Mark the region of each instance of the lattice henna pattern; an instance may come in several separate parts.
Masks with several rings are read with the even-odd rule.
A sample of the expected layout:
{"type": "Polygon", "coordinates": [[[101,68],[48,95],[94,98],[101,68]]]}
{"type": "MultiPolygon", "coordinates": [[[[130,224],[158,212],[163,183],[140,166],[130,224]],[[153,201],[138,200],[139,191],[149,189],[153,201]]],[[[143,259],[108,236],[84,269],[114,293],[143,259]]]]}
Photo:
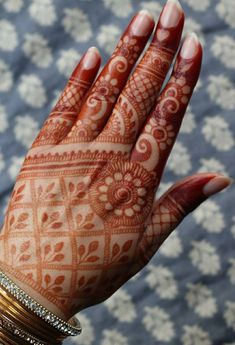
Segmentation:
{"type": "MultiPolygon", "coordinates": [[[[115,276],[119,270],[120,263],[126,263],[127,267],[133,259],[137,240],[145,219],[151,208],[153,193],[152,189],[148,190],[153,182],[148,172],[134,164],[125,161],[115,163],[111,162],[105,165],[95,164],[87,168],[86,177],[78,169],[75,176],[67,170],[66,175],[59,178],[49,178],[43,171],[43,177],[39,177],[40,166],[36,179],[32,177],[32,172],[24,173],[24,180],[19,176],[9,208],[4,229],[4,241],[5,261],[35,281],[41,284],[45,291],[53,293],[58,298],[58,306],[64,305],[74,307],[88,302],[90,294],[96,290],[98,284],[104,283],[106,274],[104,268],[107,264],[115,276]],[[124,248],[122,257],[117,249],[121,242],[124,248]],[[115,208],[114,217],[109,214],[110,208],[115,208]],[[79,286],[79,292],[75,291],[75,287],[79,286]],[[129,240],[127,233],[132,234],[129,240]],[[85,274],[81,273],[85,270],[85,274]]],[[[113,281],[108,274],[106,279],[113,281]]],[[[107,286],[107,290],[112,289],[107,286]]]]}
{"type": "Polygon", "coordinates": [[[166,162],[175,140],[184,114],[200,71],[201,49],[198,42],[195,56],[191,59],[183,59],[179,54],[170,80],[157,100],[158,93],[178,46],[183,26],[183,15],[181,11],[177,25],[167,29],[158,23],[152,45],[126,84],[128,76],[154,27],[152,22],[146,35],[138,36],[132,33],[131,26],[127,29],[111,58],[92,88],[87,90],[94,80],[98,65],[91,71],[84,72],[81,65],[69,83],[26,158],[15,186],[0,237],[0,266],[32,293],[42,297],[62,318],[69,318],[76,312],[106,299],[147,263],[163,241],[189,211],[206,198],[202,191],[203,186],[214,176],[210,175],[191,180],[174,190],[158,201],[153,200],[166,162]],[[192,200],[187,193],[190,187],[196,200],[192,200]]]}

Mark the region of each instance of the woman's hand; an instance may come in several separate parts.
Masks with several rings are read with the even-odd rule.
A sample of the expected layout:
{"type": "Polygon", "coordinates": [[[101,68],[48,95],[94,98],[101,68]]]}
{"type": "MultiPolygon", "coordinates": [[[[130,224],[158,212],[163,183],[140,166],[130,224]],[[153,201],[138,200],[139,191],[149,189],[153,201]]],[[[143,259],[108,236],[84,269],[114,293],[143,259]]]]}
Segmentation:
{"type": "Polygon", "coordinates": [[[80,310],[105,300],[140,269],[145,266],[165,239],[183,218],[209,196],[229,185],[230,179],[214,173],[197,174],[177,183],[157,201],[154,197],[166,162],[172,148],[188,103],[199,75],[203,49],[194,33],[188,36],[177,56],[170,79],[159,96],[161,87],[179,46],[184,20],[183,11],[177,2],[170,0],[164,8],[150,45],[129,79],[131,71],[148,41],[154,26],[154,21],[145,10],[135,16],[121,38],[115,51],[92,87],[100,64],[100,56],[96,48],[90,48],[74,71],[63,93],[28,153],[18,178],[11,198],[0,238],[0,267],[27,292],[45,306],[66,320],[80,310]]]}

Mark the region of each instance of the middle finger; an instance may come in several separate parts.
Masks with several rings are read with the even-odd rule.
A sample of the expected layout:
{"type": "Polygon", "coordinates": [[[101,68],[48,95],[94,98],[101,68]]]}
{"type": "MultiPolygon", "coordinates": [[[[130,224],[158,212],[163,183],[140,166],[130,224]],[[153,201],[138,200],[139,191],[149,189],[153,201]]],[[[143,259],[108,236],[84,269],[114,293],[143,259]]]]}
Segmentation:
{"type": "Polygon", "coordinates": [[[168,0],[162,11],[153,39],[143,58],[136,68],[130,79],[119,97],[112,114],[108,121],[107,125],[97,139],[97,141],[108,141],[118,145],[118,149],[127,150],[135,141],[136,137],[151,109],[154,105],[162,85],[179,45],[181,37],[184,21],[184,14],[181,6],[177,0],[168,0]],[[120,143],[124,147],[120,148],[120,143]]]}
{"type": "Polygon", "coordinates": [[[122,36],[112,56],[98,77],[78,115],[76,123],[69,134],[70,142],[73,137],[75,142],[82,141],[91,141],[99,134],[106,122],[110,114],[121,91],[125,84],[134,65],[145,46],[154,27],[154,21],[148,12],[143,10],[138,13],[133,19],[122,36]]]}

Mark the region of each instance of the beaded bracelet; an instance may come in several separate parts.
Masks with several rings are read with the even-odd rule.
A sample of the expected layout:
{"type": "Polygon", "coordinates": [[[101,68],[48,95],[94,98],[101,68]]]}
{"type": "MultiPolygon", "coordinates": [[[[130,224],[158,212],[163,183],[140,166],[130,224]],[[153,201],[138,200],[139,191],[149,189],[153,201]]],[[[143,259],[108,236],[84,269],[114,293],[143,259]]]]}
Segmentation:
{"type": "Polygon", "coordinates": [[[68,336],[75,336],[81,333],[81,327],[80,323],[76,317],[74,317],[70,320],[76,324],[74,326],[68,323],[57,316],[48,310],[37,302],[31,297],[27,294],[2,272],[0,270],[0,285],[8,292],[18,301],[43,320],[48,323],[54,328],[64,334],[68,336]]]}

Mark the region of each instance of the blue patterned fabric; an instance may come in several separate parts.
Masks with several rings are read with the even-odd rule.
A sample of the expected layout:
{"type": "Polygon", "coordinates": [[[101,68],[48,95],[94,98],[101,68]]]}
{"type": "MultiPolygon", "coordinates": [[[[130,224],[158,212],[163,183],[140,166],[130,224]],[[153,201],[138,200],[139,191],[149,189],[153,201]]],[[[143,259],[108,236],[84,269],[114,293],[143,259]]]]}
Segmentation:
{"type": "MultiPolygon", "coordinates": [[[[144,270],[130,281],[104,303],[79,313],[83,329],[82,335],[65,341],[65,345],[132,345],[136,344],[207,345],[235,345],[235,238],[234,189],[230,188],[207,202],[185,220],[166,242],[144,270]]],[[[146,8],[157,18],[163,1],[111,0],[0,0],[0,188],[2,217],[19,168],[28,148],[54,103],[76,63],[87,47],[97,45],[105,61],[111,52],[118,37],[135,11],[146,8]]],[[[235,111],[235,11],[234,0],[181,0],[187,17],[185,31],[196,31],[204,44],[204,58],[201,78],[191,102],[179,137],[167,166],[160,193],[176,180],[197,171],[216,171],[235,176],[235,111]]]]}

